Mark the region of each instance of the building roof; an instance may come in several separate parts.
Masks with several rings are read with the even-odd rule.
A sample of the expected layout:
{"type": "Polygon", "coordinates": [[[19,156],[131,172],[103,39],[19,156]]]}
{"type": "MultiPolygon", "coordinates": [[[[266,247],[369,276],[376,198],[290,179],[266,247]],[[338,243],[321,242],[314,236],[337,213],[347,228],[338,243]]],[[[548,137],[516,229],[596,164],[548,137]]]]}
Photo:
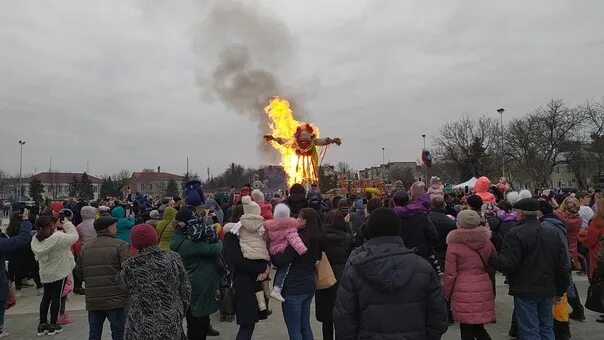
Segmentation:
{"type": "MultiPolygon", "coordinates": [[[[30,181],[37,179],[44,183],[70,183],[73,181],[73,177],[75,177],[79,180],[84,173],[78,173],[56,172],[42,172],[32,176],[27,180],[30,181]]],[[[91,183],[96,184],[101,184],[102,180],[95,176],[88,174],[89,180],[90,178],[91,183]]]]}
{"type": "Polygon", "coordinates": [[[173,179],[179,181],[177,180],[182,180],[183,176],[173,174],[165,172],[133,172],[130,180],[141,181],[150,181],[169,180],[173,179]]]}

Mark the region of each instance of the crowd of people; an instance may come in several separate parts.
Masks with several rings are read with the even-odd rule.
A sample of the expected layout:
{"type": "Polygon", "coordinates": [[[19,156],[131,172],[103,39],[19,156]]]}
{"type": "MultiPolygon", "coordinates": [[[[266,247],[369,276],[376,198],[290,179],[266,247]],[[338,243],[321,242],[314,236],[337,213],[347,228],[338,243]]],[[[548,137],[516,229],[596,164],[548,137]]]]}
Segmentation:
{"type": "Polygon", "coordinates": [[[91,202],[53,202],[32,217],[27,209],[12,212],[4,237],[0,239],[0,257],[8,260],[8,272],[0,277],[0,337],[8,336],[4,326],[4,311],[21,296],[21,287],[32,277],[41,297],[37,336],[58,334],[71,322],[65,307],[69,293],[85,295],[90,339],[101,339],[104,321],[109,320],[113,339],[200,339],[219,334],[210,323],[210,315],[220,312],[220,321],[235,321],[239,327],[236,340],[251,339],[257,323],[272,316],[271,303],[280,303],[290,340],[312,340],[311,305],[314,298],[316,319],[321,323],[323,339],[439,339],[453,322],[459,323],[461,339],[491,339],[484,325],[496,321],[495,288],[496,270],[504,274],[515,304],[509,335],[521,339],[570,339],[570,320],[585,320],[584,309],[571,274],[587,275],[592,284],[604,279],[604,199],[599,192],[559,194],[549,190],[512,192],[503,178],[494,186],[488,178],[480,177],[472,191],[445,194],[438,178],[412,183],[407,189],[398,181],[391,192],[378,196],[370,195],[323,197],[316,186],[293,185],[284,196],[265,197],[264,193],[246,184],[237,195],[213,199],[205,196],[199,181],[188,182],[182,198],[176,197],[155,202],[139,194],[127,194],[123,199],[105,198],[91,202]]]}

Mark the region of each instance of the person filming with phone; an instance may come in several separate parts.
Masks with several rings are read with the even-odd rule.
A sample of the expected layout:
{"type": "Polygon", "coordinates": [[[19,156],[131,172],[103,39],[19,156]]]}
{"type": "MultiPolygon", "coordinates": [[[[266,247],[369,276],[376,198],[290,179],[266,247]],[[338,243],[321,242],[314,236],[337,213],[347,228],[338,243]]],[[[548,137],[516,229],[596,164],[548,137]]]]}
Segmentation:
{"type": "Polygon", "coordinates": [[[61,301],[61,294],[67,278],[75,267],[75,262],[71,247],[78,239],[78,234],[75,227],[66,216],[70,211],[61,211],[57,216],[40,216],[36,223],[37,233],[31,243],[31,247],[40,267],[40,277],[44,287],[44,293],[40,305],[40,319],[37,331],[37,336],[52,335],[62,332],[62,328],[57,322],[61,301]],[[47,315],[50,306],[50,323],[47,315]]]}

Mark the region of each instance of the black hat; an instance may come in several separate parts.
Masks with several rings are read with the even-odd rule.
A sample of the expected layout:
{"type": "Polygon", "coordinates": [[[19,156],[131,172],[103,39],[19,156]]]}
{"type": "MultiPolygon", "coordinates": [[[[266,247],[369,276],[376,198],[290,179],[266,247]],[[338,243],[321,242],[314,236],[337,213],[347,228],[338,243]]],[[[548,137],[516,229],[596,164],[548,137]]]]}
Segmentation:
{"type": "Polygon", "coordinates": [[[368,231],[370,238],[378,237],[383,236],[400,236],[400,223],[397,214],[391,209],[382,207],[375,210],[370,214],[368,221],[368,231]]]}
{"type": "Polygon", "coordinates": [[[105,230],[106,229],[110,226],[116,223],[117,223],[118,219],[113,217],[107,216],[103,216],[98,219],[94,221],[94,229],[97,231],[105,230]]]}
{"type": "Polygon", "coordinates": [[[473,209],[476,210],[482,209],[481,208],[483,204],[483,201],[481,197],[477,195],[471,195],[467,197],[467,205],[473,209]]]}
{"type": "Polygon", "coordinates": [[[186,223],[193,218],[193,212],[188,208],[184,207],[179,210],[174,219],[180,222],[184,222],[186,223]]]}
{"type": "Polygon", "coordinates": [[[520,200],[513,205],[514,209],[515,209],[526,211],[539,211],[540,209],[540,204],[538,200],[531,198],[526,198],[520,200]]]}
{"type": "Polygon", "coordinates": [[[539,199],[540,207],[540,211],[545,215],[552,214],[554,210],[552,205],[547,201],[543,199],[539,199]]]}

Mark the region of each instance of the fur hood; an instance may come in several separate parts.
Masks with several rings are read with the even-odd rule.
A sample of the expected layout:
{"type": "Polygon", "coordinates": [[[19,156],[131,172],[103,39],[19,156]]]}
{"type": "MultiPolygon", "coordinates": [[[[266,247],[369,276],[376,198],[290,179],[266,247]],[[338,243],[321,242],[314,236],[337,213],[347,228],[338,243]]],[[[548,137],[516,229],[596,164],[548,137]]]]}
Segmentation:
{"type": "Polygon", "coordinates": [[[483,226],[480,226],[474,229],[460,229],[452,230],[447,236],[447,244],[464,243],[464,244],[473,243],[482,243],[490,240],[491,236],[491,232],[488,228],[483,226]]]}
{"type": "Polygon", "coordinates": [[[298,224],[297,219],[291,218],[284,218],[286,219],[268,220],[264,221],[265,230],[272,231],[284,230],[292,228],[297,228],[298,224]]]}
{"type": "Polygon", "coordinates": [[[264,222],[264,218],[260,215],[249,214],[245,214],[241,216],[240,221],[242,225],[242,228],[246,229],[248,231],[252,232],[257,231],[262,227],[263,227],[264,222]]]}

